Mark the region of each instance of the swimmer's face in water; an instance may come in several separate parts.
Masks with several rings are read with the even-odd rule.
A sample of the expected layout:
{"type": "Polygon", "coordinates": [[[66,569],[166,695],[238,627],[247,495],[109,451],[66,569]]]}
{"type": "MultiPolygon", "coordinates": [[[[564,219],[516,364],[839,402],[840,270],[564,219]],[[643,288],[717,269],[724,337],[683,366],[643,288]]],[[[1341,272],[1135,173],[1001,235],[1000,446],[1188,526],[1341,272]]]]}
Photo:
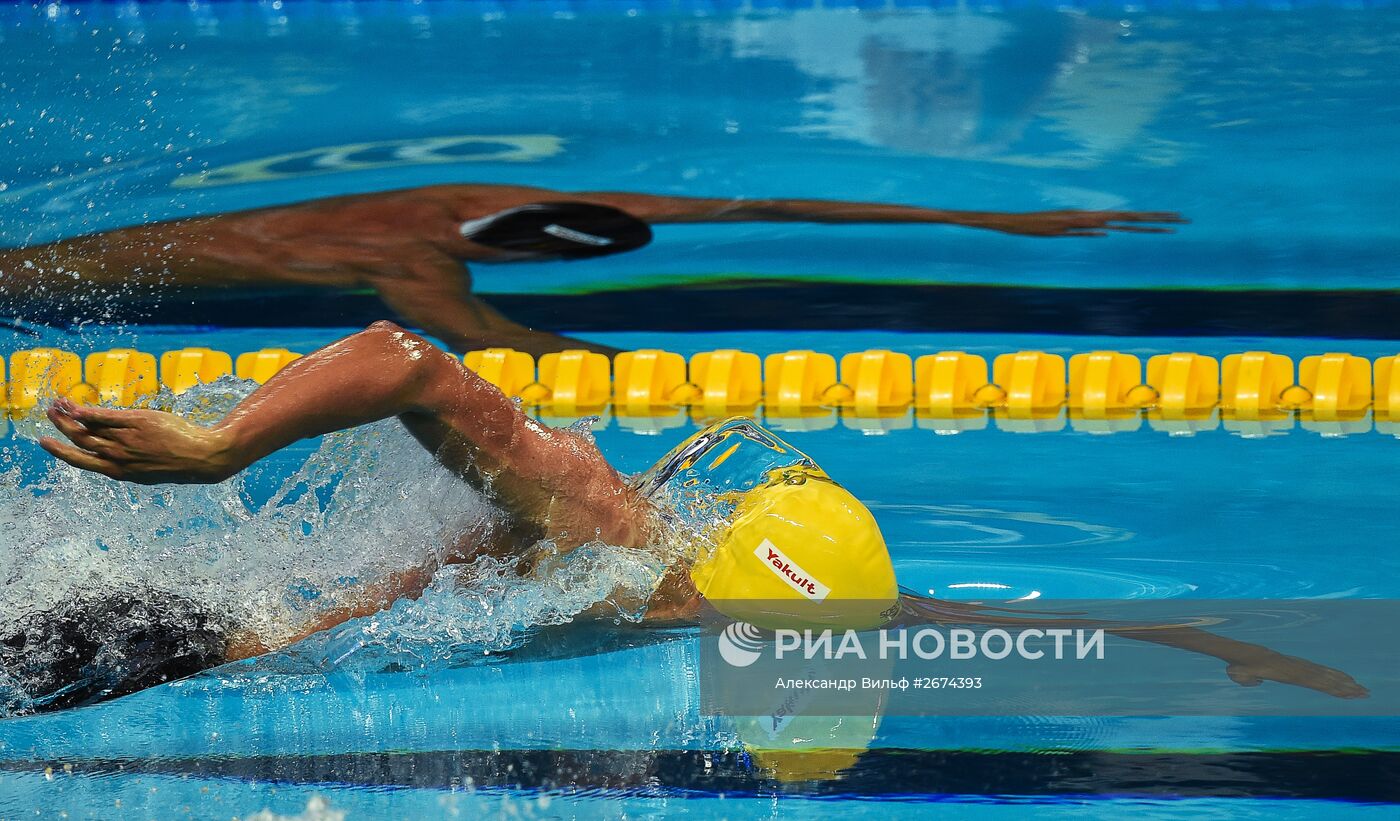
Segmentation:
{"type": "Polygon", "coordinates": [[[639,492],[656,502],[680,533],[693,534],[686,569],[688,585],[672,585],[667,598],[689,594],[731,618],[761,626],[801,624],[868,627],[883,624],[898,595],[892,564],[883,538],[871,512],[805,454],[749,418],[737,417],[714,424],[685,440],[638,481],[639,492]]]}

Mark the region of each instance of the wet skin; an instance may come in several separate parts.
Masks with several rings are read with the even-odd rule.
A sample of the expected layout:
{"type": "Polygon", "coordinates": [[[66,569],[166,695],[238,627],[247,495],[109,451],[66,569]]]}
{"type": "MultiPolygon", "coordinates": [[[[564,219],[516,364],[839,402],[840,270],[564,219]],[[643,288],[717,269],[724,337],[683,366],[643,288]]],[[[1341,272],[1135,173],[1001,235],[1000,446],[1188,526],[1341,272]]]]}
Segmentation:
{"type": "MultiPolygon", "coordinates": [[[[290,364],[210,428],[161,411],[90,408],[61,399],[48,410],[48,417],[69,442],[46,436],[39,442],[50,454],[74,466],[120,480],[141,483],[211,483],[227,479],[254,462],[298,440],[394,417],[446,467],[489,497],[507,516],[505,528],[468,533],[448,551],[445,562],[468,562],[484,554],[515,562],[520,573],[534,572],[530,546],[546,538],[565,551],[596,539],[621,547],[646,548],[665,536],[655,532],[651,505],[604,457],[588,437],[539,425],[498,390],[441,349],[391,323],[382,321],[290,364]]],[[[968,603],[946,602],[905,594],[895,624],[992,625],[1098,627],[1126,637],[1214,656],[1225,662],[1227,675],[1245,687],[1269,680],[1293,684],[1345,698],[1364,697],[1368,691],[1341,671],[1192,628],[1005,616],[968,603]]],[[[227,653],[230,660],[260,654],[348,620],[380,611],[400,598],[420,596],[439,565],[410,566],[364,590],[355,604],[328,614],[291,638],[273,644],[253,635],[235,635],[227,653]]],[[[689,581],[688,567],[672,566],[646,604],[647,623],[690,623],[715,615],[689,581]]]]}
{"type": "Polygon", "coordinates": [[[373,289],[394,313],[460,351],[501,345],[536,354],[568,348],[612,349],[525,328],[473,296],[468,264],[528,261],[536,258],[474,243],[460,235],[461,224],[529,203],[576,202],[612,206],[650,224],[768,222],[949,224],[1035,237],[1095,237],[1112,232],[1162,233],[1185,221],[1175,212],[1091,211],[1066,210],[1023,213],[958,211],[875,203],[780,199],[716,199],[660,196],[623,192],[563,192],[523,186],[463,184],[333,197],[288,205],[135,226],[28,248],[0,250],[0,299],[123,299],[125,294],[192,288],[201,290],[296,287],[373,289]]]}

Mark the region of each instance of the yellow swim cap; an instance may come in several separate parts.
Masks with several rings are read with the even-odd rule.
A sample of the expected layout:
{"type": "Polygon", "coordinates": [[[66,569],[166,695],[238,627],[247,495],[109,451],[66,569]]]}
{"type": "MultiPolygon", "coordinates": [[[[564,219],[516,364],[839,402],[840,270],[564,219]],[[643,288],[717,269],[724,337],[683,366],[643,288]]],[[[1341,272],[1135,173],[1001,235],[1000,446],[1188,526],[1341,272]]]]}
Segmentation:
{"type": "Polygon", "coordinates": [[[690,573],[698,591],[719,611],[732,618],[767,628],[833,627],[859,629],[878,627],[889,621],[898,593],[894,573],[883,537],[868,508],[819,470],[797,468],[779,471],[765,484],[748,492],[737,505],[730,525],[707,555],[698,557],[690,573]]]}
{"type": "Polygon", "coordinates": [[[693,583],[707,601],[726,616],[766,628],[875,628],[890,621],[899,598],[892,564],[883,538],[871,512],[802,453],[747,418],[737,418],[713,425],[681,445],[650,474],[653,489],[667,484],[725,500],[723,520],[697,556],[690,572],[693,583]]]}

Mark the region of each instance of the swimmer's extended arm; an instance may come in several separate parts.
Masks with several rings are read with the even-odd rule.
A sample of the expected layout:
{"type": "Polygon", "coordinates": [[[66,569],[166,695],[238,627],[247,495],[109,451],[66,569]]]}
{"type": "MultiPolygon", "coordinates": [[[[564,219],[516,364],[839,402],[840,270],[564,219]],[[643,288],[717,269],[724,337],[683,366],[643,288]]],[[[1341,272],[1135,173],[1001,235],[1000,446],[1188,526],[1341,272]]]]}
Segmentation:
{"type": "Polygon", "coordinates": [[[1020,213],[948,210],[878,203],[791,199],[722,199],[657,196],[624,192],[587,192],[576,195],[585,200],[615,207],[653,223],[775,222],[844,223],[917,223],[949,224],[1031,236],[1102,236],[1108,231],[1138,233],[1167,233],[1174,230],[1169,226],[1186,222],[1178,212],[1098,211],[1064,210],[1020,213]]]}
{"type": "Polygon", "coordinates": [[[72,444],[45,437],[40,444],[53,455],[80,468],[139,483],[208,483],[227,478],[255,461],[298,440],[397,416],[417,439],[443,463],[492,496],[530,536],[540,538],[572,532],[581,541],[599,537],[624,546],[638,543],[638,518],[626,483],[584,436],[544,428],[527,417],[501,392],[461,365],[456,358],[390,323],[377,324],[293,362],[242,402],[218,424],[207,429],[165,412],[84,407],[65,401],[55,403],[48,416],[72,444]]]}
{"type": "Polygon", "coordinates": [[[1254,687],[1267,680],[1308,688],[1340,698],[1365,698],[1369,691],[1344,672],[1300,658],[1279,653],[1266,647],[1232,639],[1192,627],[1141,625],[1127,625],[1089,619],[1065,619],[1052,616],[1038,617],[1032,614],[1012,615],[988,611],[980,606],[904,594],[900,598],[901,611],[894,625],[944,624],[957,625],[977,624],[1044,628],[1048,627],[1102,629],[1111,634],[1215,657],[1225,662],[1227,676],[1242,686],[1254,687]]]}

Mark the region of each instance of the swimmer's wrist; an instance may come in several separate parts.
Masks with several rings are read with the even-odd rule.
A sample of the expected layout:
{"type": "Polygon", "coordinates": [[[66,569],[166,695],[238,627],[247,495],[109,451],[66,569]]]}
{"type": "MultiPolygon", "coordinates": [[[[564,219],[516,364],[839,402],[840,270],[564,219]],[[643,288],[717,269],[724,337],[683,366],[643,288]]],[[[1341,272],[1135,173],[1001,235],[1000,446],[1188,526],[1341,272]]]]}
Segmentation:
{"type": "Polygon", "coordinates": [[[220,480],[231,477],[249,465],[254,460],[246,458],[252,446],[246,435],[237,424],[220,424],[209,429],[210,436],[208,443],[209,451],[206,458],[210,466],[219,476],[220,480]]]}

